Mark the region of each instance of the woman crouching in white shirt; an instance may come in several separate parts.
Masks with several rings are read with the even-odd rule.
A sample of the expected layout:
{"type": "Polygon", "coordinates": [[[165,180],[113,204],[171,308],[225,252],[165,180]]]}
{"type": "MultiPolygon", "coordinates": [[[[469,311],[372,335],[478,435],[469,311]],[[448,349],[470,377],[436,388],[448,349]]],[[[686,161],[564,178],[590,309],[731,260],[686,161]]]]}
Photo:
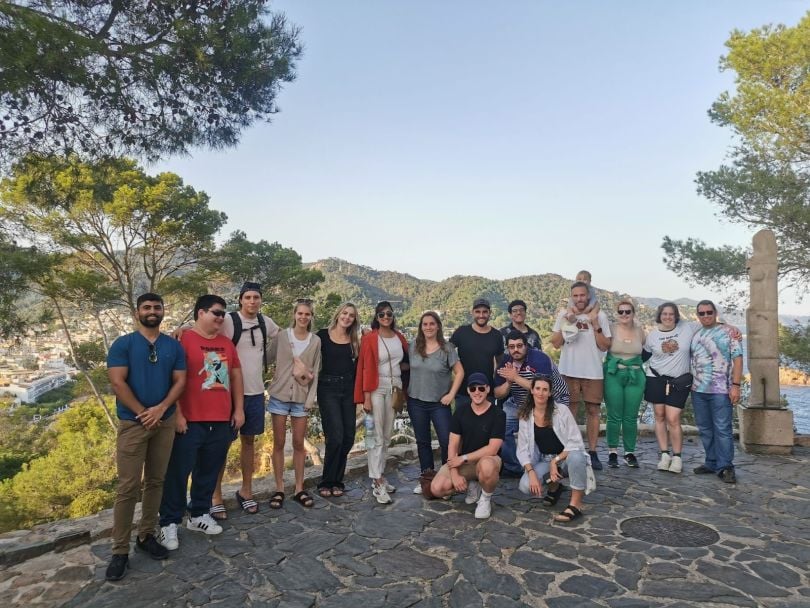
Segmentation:
{"type": "Polygon", "coordinates": [[[568,407],[556,407],[551,392],[551,378],[539,375],[532,379],[530,392],[518,410],[519,426],[517,448],[517,458],[525,470],[518,487],[522,492],[539,497],[542,493],[542,481],[545,475],[549,475],[549,492],[544,498],[544,504],[551,506],[555,504],[563,490],[561,480],[568,474],[572,495],[569,505],[553,519],[559,522],[570,522],[582,517],[581,505],[587,481],[587,467],[589,463],[580,431],[568,407]]]}

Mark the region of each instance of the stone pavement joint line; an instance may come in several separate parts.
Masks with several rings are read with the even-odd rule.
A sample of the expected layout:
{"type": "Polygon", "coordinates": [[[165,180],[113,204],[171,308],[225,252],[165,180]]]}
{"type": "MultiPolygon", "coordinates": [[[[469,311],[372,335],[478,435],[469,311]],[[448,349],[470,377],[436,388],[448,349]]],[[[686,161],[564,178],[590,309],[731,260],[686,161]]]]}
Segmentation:
{"type": "Polygon", "coordinates": [[[702,461],[693,441],[685,445],[683,475],[656,471],[658,455],[654,440],[643,440],[638,452],[641,469],[610,469],[597,473],[597,491],[585,499],[585,517],[574,525],[552,523],[551,515],[565,506],[566,493],[554,509],[543,507],[539,500],[527,500],[518,492],[516,480],[503,480],[493,499],[493,516],[487,521],[476,520],[460,494],[451,501],[427,501],[411,492],[419,472],[414,461],[388,468],[390,481],[399,488],[392,505],[377,505],[366,478],[351,479],[344,497],[327,501],[316,496],[316,508],[306,510],[288,500],[281,511],[271,511],[262,499],[260,514],[251,516],[232,509],[221,536],[207,536],[180,529],[180,548],[162,563],[132,551],[128,575],[118,584],[103,581],[110,554],[110,539],[35,557],[0,570],[0,605],[68,606],[72,607],[209,606],[324,607],[328,608],[577,606],[628,607],[744,606],[776,608],[810,606],[810,477],[807,473],[810,448],[796,448],[793,456],[751,456],[739,452],[737,460],[739,482],[733,487],[710,475],[694,476],[690,470],[702,461]],[[677,517],[705,525],[716,531],[720,540],[706,547],[680,547],[649,543],[623,535],[620,525],[627,518],[643,516],[677,517]]]}

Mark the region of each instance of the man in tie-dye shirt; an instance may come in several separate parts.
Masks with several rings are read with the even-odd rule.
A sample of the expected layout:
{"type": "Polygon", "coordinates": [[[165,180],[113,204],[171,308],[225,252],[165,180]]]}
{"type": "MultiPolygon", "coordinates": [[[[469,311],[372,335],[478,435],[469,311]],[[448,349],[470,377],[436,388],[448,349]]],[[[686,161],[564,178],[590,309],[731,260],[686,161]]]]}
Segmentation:
{"type": "Polygon", "coordinates": [[[740,334],[733,327],[718,323],[716,306],[710,300],[703,300],[697,304],[697,313],[702,327],[693,336],[691,344],[691,370],[694,378],[691,392],[696,422],[705,452],[705,463],[694,469],[695,474],[716,473],[725,483],[737,483],[733,464],[734,450],[732,425],[733,407],[739,400],[742,374],[742,344],[740,334]]]}

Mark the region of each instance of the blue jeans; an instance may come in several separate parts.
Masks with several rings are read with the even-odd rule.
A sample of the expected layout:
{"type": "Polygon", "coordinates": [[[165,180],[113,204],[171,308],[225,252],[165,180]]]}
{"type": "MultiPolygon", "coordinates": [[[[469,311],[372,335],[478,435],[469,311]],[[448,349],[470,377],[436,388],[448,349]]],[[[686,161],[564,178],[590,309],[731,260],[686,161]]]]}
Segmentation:
{"type": "MultiPolygon", "coordinates": [[[[558,465],[558,471],[562,473],[567,471],[569,478],[569,484],[571,489],[576,490],[585,490],[587,483],[587,468],[586,454],[584,450],[573,450],[567,453],[566,459],[558,465]]],[[[533,468],[539,480],[543,483],[543,478],[550,470],[550,462],[554,455],[540,455],[540,460],[532,463],[533,468]]],[[[519,483],[519,490],[525,494],[530,494],[529,478],[528,473],[524,472],[519,483]]]]}
{"type": "Polygon", "coordinates": [[[503,409],[506,416],[506,423],[504,440],[500,452],[503,463],[503,470],[514,475],[521,475],[524,471],[517,458],[516,451],[516,434],[519,428],[519,423],[517,415],[517,408],[511,398],[502,403],[503,409]]]}
{"type": "Polygon", "coordinates": [[[219,473],[225,463],[229,447],[236,435],[229,422],[189,422],[187,432],[183,434],[176,434],[164,482],[162,499],[160,507],[160,525],[180,524],[187,506],[190,516],[195,517],[208,513],[219,473]],[[186,492],[189,474],[192,478],[190,496],[190,502],[186,505],[186,492]]]}
{"type": "Polygon", "coordinates": [[[733,412],[733,407],[727,394],[716,394],[697,392],[692,391],[691,395],[695,414],[695,419],[705,452],[705,466],[718,473],[726,469],[733,469],[734,445],[732,426],[733,412]]]}
{"type": "Polygon", "coordinates": [[[318,403],[325,440],[325,451],[322,477],[318,487],[323,488],[344,487],[343,480],[349,454],[354,444],[355,434],[356,406],[353,395],[354,377],[321,374],[317,390],[318,403]]]}
{"type": "Polygon", "coordinates": [[[434,460],[431,436],[431,422],[433,423],[440,446],[441,460],[442,464],[446,463],[448,456],[448,450],[451,416],[451,408],[438,402],[430,402],[408,397],[408,411],[415,434],[420,465],[420,470],[434,469],[434,460]]]}

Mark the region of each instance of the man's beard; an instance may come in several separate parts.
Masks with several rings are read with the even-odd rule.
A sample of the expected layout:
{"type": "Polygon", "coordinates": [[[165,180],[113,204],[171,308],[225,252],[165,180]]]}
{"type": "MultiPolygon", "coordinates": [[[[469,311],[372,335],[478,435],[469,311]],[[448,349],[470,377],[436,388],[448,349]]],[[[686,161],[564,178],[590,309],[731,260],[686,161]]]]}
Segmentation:
{"type": "Polygon", "coordinates": [[[145,327],[150,328],[154,328],[159,327],[163,320],[163,316],[151,315],[145,316],[139,316],[139,320],[141,324],[145,327]]]}

